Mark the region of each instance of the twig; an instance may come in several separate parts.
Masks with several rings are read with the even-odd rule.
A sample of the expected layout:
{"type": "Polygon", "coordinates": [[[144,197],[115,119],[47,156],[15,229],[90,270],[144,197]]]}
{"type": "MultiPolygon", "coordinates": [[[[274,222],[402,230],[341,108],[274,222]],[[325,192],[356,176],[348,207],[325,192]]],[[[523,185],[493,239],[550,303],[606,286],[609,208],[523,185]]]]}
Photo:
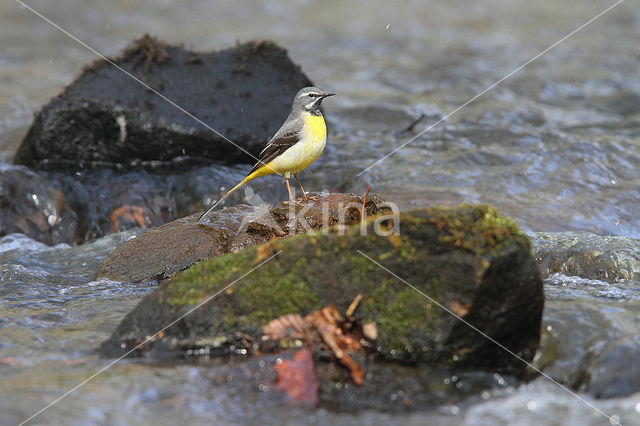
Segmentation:
{"type": "Polygon", "coordinates": [[[362,294],[358,294],[354,299],[348,308],[346,312],[346,318],[348,318],[348,319],[353,317],[353,314],[362,298],[362,294]]]}
{"type": "Polygon", "coordinates": [[[365,205],[367,201],[368,196],[371,189],[371,185],[368,185],[368,188],[364,196],[363,202],[362,205],[361,217],[361,221],[362,223],[365,219],[366,214],[365,205]]]}
{"type": "Polygon", "coordinates": [[[406,133],[412,131],[418,123],[420,123],[426,116],[426,114],[425,113],[421,113],[421,115],[407,126],[406,128],[401,131],[404,133],[406,133]]]}

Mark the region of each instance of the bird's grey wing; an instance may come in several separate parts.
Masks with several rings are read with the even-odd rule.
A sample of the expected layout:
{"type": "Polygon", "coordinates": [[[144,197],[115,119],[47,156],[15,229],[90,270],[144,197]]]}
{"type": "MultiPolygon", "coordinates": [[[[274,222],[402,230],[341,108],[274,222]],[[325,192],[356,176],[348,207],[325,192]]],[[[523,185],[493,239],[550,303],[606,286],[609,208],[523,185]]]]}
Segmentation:
{"type": "Polygon", "coordinates": [[[257,162],[249,173],[252,173],[263,165],[268,163],[276,158],[298,142],[301,140],[301,134],[304,124],[300,119],[286,122],[278,131],[259,155],[259,161],[257,162]]]}

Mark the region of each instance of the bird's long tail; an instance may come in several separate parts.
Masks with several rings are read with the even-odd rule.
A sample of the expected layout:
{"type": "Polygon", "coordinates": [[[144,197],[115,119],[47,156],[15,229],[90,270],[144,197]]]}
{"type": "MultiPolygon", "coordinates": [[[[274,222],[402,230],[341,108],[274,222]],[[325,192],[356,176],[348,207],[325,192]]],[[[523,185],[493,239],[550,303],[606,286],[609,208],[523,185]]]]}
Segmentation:
{"type": "Polygon", "coordinates": [[[236,190],[241,187],[248,182],[256,178],[264,175],[264,170],[261,170],[266,167],[264,166],[249,174],[234,187],[227,192],[218,200],[212,205],[197,219],[196,223],[198,223],[216,207],[220,203],[224,200],[232,193],[236,190]]]}

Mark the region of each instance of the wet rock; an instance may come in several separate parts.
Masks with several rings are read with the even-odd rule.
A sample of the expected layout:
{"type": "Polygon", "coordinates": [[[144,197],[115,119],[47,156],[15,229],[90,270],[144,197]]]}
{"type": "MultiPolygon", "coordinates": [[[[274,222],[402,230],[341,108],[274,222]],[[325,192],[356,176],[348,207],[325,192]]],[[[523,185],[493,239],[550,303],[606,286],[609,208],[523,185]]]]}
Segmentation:
{"type": "Polygon", "coordinates": [[[635,361],[640,353],[640,342],[637,331],[637,313],[640,306],[640,283],[624,280],[614,283],[554,274],[545,280],[545,293],[548,299],[545,305],[544,326],[541,348],[535,364],[553,378],[579,392],[586,392],[598,398],[606,398],[630,395],[640,391],[640,368],[635,361]]]}
{"type": "MultiPolygon", "coordinates": [[[[440,404],[452,404],[476,396],[483,390],[490,390],[507,386],[516,382],[511,378],[480,371],[468,372],[456,372],[424,366],[419,367],[386,363],[378,363],[371,360],[362,360],[368,376],[364,387],[355,386],[349,379],[346,371],[333,363],[315,361],[315,371],[320,386],[319,406],[334,411],[350,411],[366,409],[390,412],[402,412],[432,408],[440,404]]],[[[228,386],[232,386],[236,395],[242,395],[242,400],[250,400],[260,407],[271,405],[279,407],[286,406],[292,402],[276,385],[277,374],[274,368],[281,360],[291,359],[293,351],[289,350],[275,355],[255,356],[239,362],[233,362],[208,369],[205,376],[210,388],[207,392],[214,393],[228,393],[228,386]]],[[[264,420],[259,413],[250,413],[248,419],[255,415],[256,422],[264,420]]]]}
{"type": "Polygon", "coordinates": [[[583,386],[584,390],[599,398],[610,398],[630,395],[640,391],[640,367],[635,363],[629,361],[637,358],[640,353],[640,337],[636,335],[628,335],[608,343],[602,352],[597,354],[587,368],[589,373],[583,386]]]}
{"type": "Polygon", "coordinates": [[[640,281],[640,240],[623,236],[600,236],[586,232],[573,232],[547,233],[539,232],[532,235],[532,252],[540,266],[543,276],[555,273],[559,273],[608,282],[615,282],[621,279],[640,281]]]}
{"type": "Polygon", "coordinates": [[[608,113],[612,112],[620,115],[626,117],[639,114],[640,112],[640,94],[630,91],[621,91],[611,95],[594,99],[594,103],[597,108],[602,111],[608,113]]]}
{"type": "MultiPolygon", "coordinates": [[[[317,201],[301,201],[300,205],[292,205],[281,203],[270,210],[266,207],[256,208],[246,205],[241,205],[212,212],[209,216],[210,220],[203,224],[194,223],[200,213],[171,222],[146,232],[118,247],[105,261],[98,272],[98,278],[106,278],[119,281],[136,282],[145,279],[163,279],[198,262],[221,254],[240,250],[269,240],[320,229],[326,224],[332,226],[341,223],[347,225],[359,223],[362,198],[354,194],[315,194],[317,201]],[[289,218],[295,216],[297,220],[290,222],[289,218]]],[[[385,209],[382,200],[371,194],[366,202],[367,214],[372,215],[381,213],[385,209]]]]}
{"type": "Polygon", "coordinates": [[[532,360],[539,341],[540,323],[544,300],[539,272],[530,252],[529,240],[510,220],[499,216],[491,206],[462,206],[455,208],[434,208],[402,214],[399,219],[400,234],[394,234],[393,221],[369,221],[364,236],[360,226],[278,240],[202,262],[174,276],[149,295],[126,317],[100,351],[104,356],[118,356],[133,348],[167,324],[178,321],[135,351],[135,355],[156,356],[167,353],[182,356],[188,353],[222,354],[241,350],[250,340],[261,341],[261,326],[282,315],[292,313],[304,314],[331,303],[343,312],[359,293],[364,295],[356,313],[366,322],[375,321],[378,331],[376,359],[406,363],[425,363],[448,368],[475,368],[523,373],[525,365],[365,257],[362,252],[526,360],[532,360]],[[230,285],[226,290],[185,317],[180,318],[197,304],[230,285]],[[250,274],[246,273],[277,252],[274,257],[250,274]]]}
{"type": "MultiPolygon", "coordinates": [[[[141,170],[122,173],[112,169],[104,169],[72,175],[55,172],[32,172],[23,166],[13,167],[25,171],[24,182],[43,182],[60,192],[71,215],[65,228],[60,228],[54,233],[37,233],[31,237],[48,244],[66,243],[82,244],[112,233],[134,228],[149,228],[159,226],[176,219],[190,215],[205,208],[246,175],[251,166],[233,166],[211,165],[186,171],[173,171],[151,172],[141,170]]],[[[255,205],[280,202],[288,196],[281,176],[267,176],[244,187],[225,200],[225,205],[233,205],[243,202],[255,205]]],[[[0,227],[11,228],[14,220],[6,216],[8,222],[0,227]]],[[[31,189],[26,185],[24,189],[27,193],[31,189]]]]}
{"type": "Polygon", "coordinates": [[[172,191],[175,187],[176,176],[167,176],[139,171],[122,174],[109,168],[91,173],[72,176],[51,173],[52,178],[58,180],[67,196],[70,205],[78,215],[78,230],[76,243],[84,243],[111,233],[138,227],[143,228],[161,225],[177,217],[175,203],[172,191]]]}
{"type": "MultiPolygon", "coordinates": [[[[232,166],[213,165],[186,171],[174,171],[150,172],[143,170],[122,173],[112,169],[103,169],[75,175],[53,172],[40,172],[44,178],[56,182],[67,198],[68,205],[76,212],[77,224],[72,228],[73,232],[52,242],[57,243],[61,239],[79,244],[116,232],[137,227],[144,228],[155,227],[202,210],[245,176],[251,166],[232,166]]],[[[233,205],[248,198],[252,204],[281,201],[287,192],[281,180],[274,186],[274,180],[267,177],[249,186],[233,195],[227,201],[233,205]]]]}
{"type": "Polygon", "coordinates": [[[50,245],[60,243],[72,243],[76,240],[77,226],[77,217],[75,213],[70,207],[64,193],[61,189],[60,185],[22,166],[18,167],[2,166],[0,177],[0,236],[12,233],[20,233],[50,245]]]}
{"type": "MultiPolygon", "coordinates": [[[[46,105],[38,115],[17,152],[14,162],[38,169],[57,170],[75,170],[104,166],[130,167],[145,162],[166,162],[179,157],[192,157],[234,163],[254,163],[253,158],[105,61],[100,60],[85,69],[65,91],[46,105]]],[[[114,62],[246,150],[257,155],[288,114],[293,97],[300,88],[312,83],[288,57],[285,50],[268,41],[246,43],[223,51],[208,53],[198,53],[164,43],[146,35],[129,46],[114,62]]]]}

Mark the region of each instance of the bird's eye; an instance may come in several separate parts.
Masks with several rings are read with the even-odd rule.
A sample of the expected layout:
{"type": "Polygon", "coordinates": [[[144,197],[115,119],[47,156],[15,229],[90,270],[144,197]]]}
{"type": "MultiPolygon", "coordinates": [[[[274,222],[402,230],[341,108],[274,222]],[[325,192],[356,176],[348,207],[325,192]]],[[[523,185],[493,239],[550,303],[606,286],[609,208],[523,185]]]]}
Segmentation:
{"type": "Polygon", "coordinates": [[[316,94],[314,93],[310,93],[307,95],[311,98],[317,97],[316,96],[316,94]]]}

